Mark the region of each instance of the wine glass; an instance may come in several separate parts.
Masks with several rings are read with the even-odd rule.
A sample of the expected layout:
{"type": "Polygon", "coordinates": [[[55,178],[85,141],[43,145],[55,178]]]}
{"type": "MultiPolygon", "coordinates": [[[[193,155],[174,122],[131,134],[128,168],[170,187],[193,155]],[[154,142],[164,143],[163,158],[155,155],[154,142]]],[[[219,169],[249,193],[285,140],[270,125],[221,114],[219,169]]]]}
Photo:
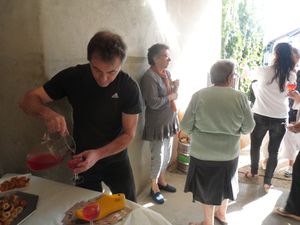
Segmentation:
{"type": "Polygon", "coordinates": [[[93,203],[89,203],[84,207],[82,212],[83,214],[84,219],[88,220],[90,223],[90,225],[94,225],[94,222],[93,221],[99,216],[100,212],[100,207],[98,203],[96,202],[91,202],[93,203]]]}
{"type": "Polygon", "coordinates": [[[286,87],[287,85],[287,90],[290,91],[292,91],[296,90],[297,86],[297,83],[295,82],[288,81],[286,87]]]}
{"type": "MultiPolygon", "coordinates": [[[[76,145],[74,140],[72,136],[68,134],[64,136],[62,136],[57,133],[51,135],[51,138],[50,135],[47,133],[46,133],[44,138],[46,142],[50,142],[50,150],[54,148],[59,149],[61,149],[61,151],[66,157],[70,152],[72,156],[73,155],[76,153],[76,145]]],[[[76,168],[78,163],[84,160],[82,159],[70,159],[67,164],[70,169],[73,170],[76,168]]],[[[79,184],[83,182],[83,178],[76,173],[73,173],[74,175],[72,179],[72,182],[74,185],[79,184]]]]}
{"type": "Polygon", "coordinates": [[[26,158],[27,164],[30,170],[37,171],[48,169],[55,166],[59,164],[63,161],[66,156],[75,151],[76,147],[75,142],[72,136],[68,135],[62,136],[58,134],[52,134],[46,133],[43,138],[41,143],[33,147],[31,151],[27,154],[26,158]]]}
{"type": "Polygon", "coordinates": [[[75,185],[83,183],[83,177],[78,175],[78,173],[75,173],[74,170],[75,169],[77,168],[78,163],[82,162],[85,159],[81,158],[79,158],[74,159],[70,159],[67,164],[68,164],[68,167],[73,171],[74,177],[72,179],[73,184],[75,185]]]}

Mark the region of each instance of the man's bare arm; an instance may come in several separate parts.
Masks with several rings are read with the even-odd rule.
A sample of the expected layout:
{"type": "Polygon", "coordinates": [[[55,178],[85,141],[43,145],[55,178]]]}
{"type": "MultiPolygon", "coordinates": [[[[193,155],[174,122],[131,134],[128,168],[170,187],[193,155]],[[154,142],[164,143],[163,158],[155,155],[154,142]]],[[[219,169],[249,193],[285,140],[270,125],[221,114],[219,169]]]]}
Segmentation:
{"type": "Polygon", "coordinates": [[[107,157],[115,154],[120,152],[128,146],[134,137],[135,136],[138,120],[138,114],[127,114],[123,113],[122,116],[122,121],[123,129],[122,134],[109,144],[103,147],[99,153],[99,159],[107,157]]]}
{"type": "Polygon", "coordinates": [[[48,103],[53,101],[48,95],[44,89],[43,87],[39,87],[26,93],[22,100],[20,102],[20,106],[25,113],[39,118],[44,122],[47,128],[50,133],[58,132],[62,135],[68,133],[66,122],[64,117],[56,112],[46,105],[48,103]]]}
{"type": "Polygon", "coordinates": [[[90,149],[83,152],[73,157],[80,159],[84,158],[85,160],[79,164],[78,165],[78,166],[74,172],[79,173],[83,172],[87,170],[93,166],[97,161],[102,159],[116,154],[122,151],[127,147],[134,137],[135,136],[138,120],[138,114],[124,114],[123,112],[122,116],[122,120],[123,130],[120,136],[119,136],[110,143],[100,148],[96,149],[90,149]]]}
{"type": "Polygon", "coordinates": [[[39,117],[40,119],[44,119],[46,115],[48,110],[50,110],[49,108],[45,106],[45,104],[52,101],[52,99],[48,96],[43,87],[39,87],[26,93],[20,102],[20,106],[26,114],[27,114],[39,117]]]}

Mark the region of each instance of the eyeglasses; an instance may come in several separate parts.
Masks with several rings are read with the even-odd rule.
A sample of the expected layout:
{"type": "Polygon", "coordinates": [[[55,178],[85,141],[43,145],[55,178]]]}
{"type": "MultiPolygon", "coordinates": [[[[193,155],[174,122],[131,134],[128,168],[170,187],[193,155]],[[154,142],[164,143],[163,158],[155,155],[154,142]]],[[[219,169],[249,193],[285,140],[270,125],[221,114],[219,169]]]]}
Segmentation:
{"type": "Polygon", "coordinates": [[[231,75],[234,77],[232,78],[239,78],[239,75],[235,72],[234,71],[231,75]]]}
{"type": "Polygon", "coordinates": [[[167,59],[171,59],[170,55],[166,54],[160,54],[159,57],[167,59]]]}

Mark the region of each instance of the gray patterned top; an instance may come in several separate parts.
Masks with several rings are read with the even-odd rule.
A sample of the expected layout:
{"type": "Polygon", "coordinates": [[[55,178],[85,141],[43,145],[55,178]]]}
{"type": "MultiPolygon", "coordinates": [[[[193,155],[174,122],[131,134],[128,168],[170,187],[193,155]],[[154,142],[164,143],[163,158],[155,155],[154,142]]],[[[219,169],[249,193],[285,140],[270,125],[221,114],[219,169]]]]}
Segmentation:
{"type": "MultiPolygon", "coordinates": [[[[143,134],[143,140],[149,140],[147,141],[158,140],[163,140],[164,138],[168,138],[176,134],[179,129],[179,125],[178,121],[177,112],[173,112],[169,101],[167,96],[168,96],[167,90],[163,80],[161,77],[149,68],[145,73],[142,78],[140,84],[143,97],[146,106],[145,117],[145,124],[143,134]]],[[[170,79],[170,74],[168,71],[168,75],[170,79]]]]}

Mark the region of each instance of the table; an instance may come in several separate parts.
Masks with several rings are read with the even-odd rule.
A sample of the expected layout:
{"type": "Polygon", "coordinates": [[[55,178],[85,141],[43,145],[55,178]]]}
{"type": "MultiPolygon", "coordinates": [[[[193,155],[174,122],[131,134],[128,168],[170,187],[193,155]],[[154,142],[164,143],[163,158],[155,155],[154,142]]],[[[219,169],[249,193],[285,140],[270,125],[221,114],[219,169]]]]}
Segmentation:
{"type": "MultiPolygon", "coordinates": [[[[65,212],[77,202],[81,201],[85,201],[100,195],[100,192],[90,190],[61,183],[54,181],[35,176],[31,176],[29,186],[21,190],[23,192],[39,195],[39,199],[36,211],[22,222],[22,225],[61,225],[65,212]]],[[[158,213],[150,209],[145,208],[138,204],[128,200],[126,200],[126,206],[133,210],[126,217],[115,225],[171,225],[171,223],[158,213]]],[[[8,174],[3,177],[12,176],[8,174]]]]}

